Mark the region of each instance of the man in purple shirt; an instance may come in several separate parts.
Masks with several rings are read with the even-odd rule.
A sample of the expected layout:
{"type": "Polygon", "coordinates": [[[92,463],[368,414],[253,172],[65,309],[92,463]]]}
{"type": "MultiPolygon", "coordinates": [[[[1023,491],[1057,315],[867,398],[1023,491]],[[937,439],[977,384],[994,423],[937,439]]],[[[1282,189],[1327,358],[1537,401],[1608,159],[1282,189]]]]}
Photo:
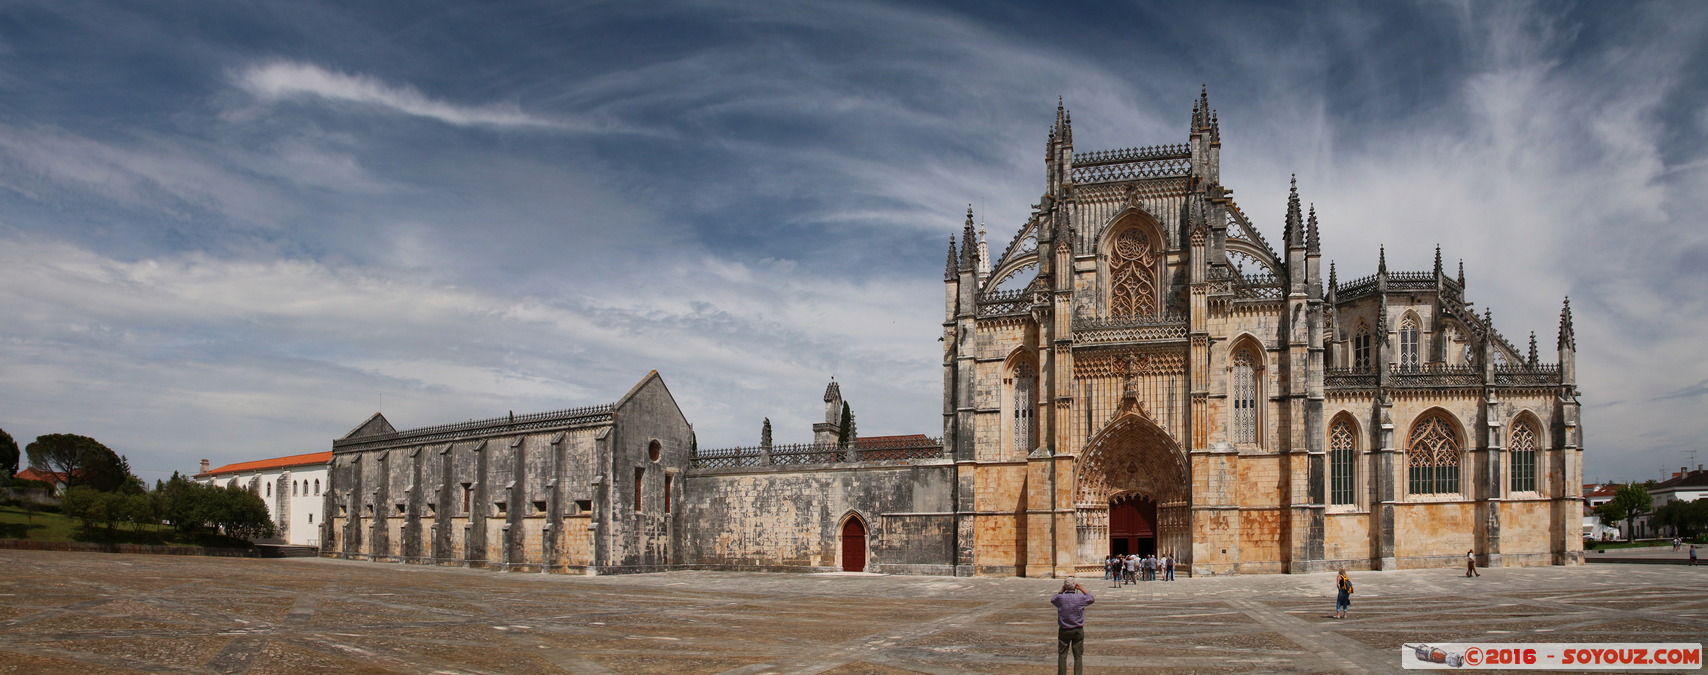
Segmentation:
{"type": "Polygon", "coordinates": [[[1076,581],[1070,578],[1064,581],[1061,591],[1052,597],[1051,603],[1058,609],[1058,675],[1065,675],[1067,654],[1071,648],[1073,658],[1075,675],[1082,675],[1083,671],[1082,661],[1084,634],[1083,628],[1085,607],[1094,603],[1096,599],[1076,581]]]}

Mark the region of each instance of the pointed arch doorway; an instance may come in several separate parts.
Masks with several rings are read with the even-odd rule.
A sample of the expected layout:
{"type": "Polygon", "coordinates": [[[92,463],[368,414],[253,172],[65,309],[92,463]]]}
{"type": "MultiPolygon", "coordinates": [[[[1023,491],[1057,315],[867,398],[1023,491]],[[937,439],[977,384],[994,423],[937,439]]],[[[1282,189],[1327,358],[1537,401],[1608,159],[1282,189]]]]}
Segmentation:
{"type": "Polygon", "coordinates": [[[842,570],[850,572],[863,572],[866,568],[866,528],[860,517],[854,516],[847,519],[842,528],[841,538],[842,560],[842,570]]]}
{"type": "Polygon", "coordinates": [[[1156,424],[1129,398],[1120,413],[1093,438],[1075,465],[1075,501],[1078,548],[1077,567],[1088,571],[1101,570],[1101,560],[1111,553],[1172,555],[1183,566],[1191,563],[1190,500],[1190,476],[1184,456],[1174,438],[1156,424]]]}
{"type": "Polygon", "coordinates": [[[1117,555],[1149,555],[1157,553],[1156,540],[1157,503],[1147,498],[1136,494],[1126,494],[1110,499],[1109,522],[1110,552],[1117,555]]]}

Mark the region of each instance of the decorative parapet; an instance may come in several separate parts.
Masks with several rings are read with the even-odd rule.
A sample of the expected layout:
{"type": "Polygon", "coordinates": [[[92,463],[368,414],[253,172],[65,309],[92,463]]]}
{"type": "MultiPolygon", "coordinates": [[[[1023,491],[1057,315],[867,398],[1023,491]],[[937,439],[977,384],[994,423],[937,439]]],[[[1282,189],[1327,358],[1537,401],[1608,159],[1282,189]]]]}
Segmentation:
{"type": "Polygon", "coordinates": [[[1190,144],[1174,144],[1077,153],[1072,157],[1075,168],[1102,165],[1173,159],[1191,159],[1191,148],[1190,144]]]}
{"type": "Polygon", "coordinates": [[[1188,334],[1188,319],[1179,313],[1168,313],[1161,315],[1126,317],[1094,318],[1074,318],[1071,325],[1073,336],[1076,342],[1085,343],[1141,342],[1185,339],[1188,334]]]}
{"type": "Polygon", "coordinates": [[[692,468],[700,469],[738,468],[855,462],[899,462],[942,459],[943,455],[942,440],[921,436],[898,439],[860,440],[853,444],[826,444],[814,443],[697,450],[692,460],[692,468]]]}
{"type": "Polygon", "coordinates": [[[1561,384],[1560,368],[1557,364],[1545,365],[1526,365],[1497,365],[1495,371],[1495,385],[1500,386],[1556,386],[1561,384]]]}
{"type": "Polygon", "coordinates": [[[1189,157],[1178,159],[1162,159],[1091,165],[1082,167],[1076,165],[1072,170],[1072,178],[1076,184],[1091,184],[1150,178],[1183,177],[1191,175],[1192,166],[1189,157]]]}
{"type": "Polygon", "coordinates": [[[425,427],[384,434],[337,440],[333,442],[334,451],[339,451],[376,446],[395,445],[401,441],[413,444],[425,444],[462,437],[478,436],[484,433],[506,434],[540,429],[608,423],[612,420],[613,403],[595,406],[504,417],[425,427]]]}
{"type": "Polygon", "coordinates": [[[1325,374],[1324,387],[1330,390],[1359,389],[1367,389],[1376,388],[1379,384],[1377,374],[1371,369],[1339,368],[1328,368],[1325,374]]]}
{"type": "Polygon", "coordinates": [[[1241,273],[1235,274],[1231,289],[1235,299],[1244,300],[1272,300],[1286,297],[1286,290],[1283,283],[1273,274],[1265,272],[1241,273]]]}
{"type": "Polygon", "coordinates": [[[1024,314],[1030,312],[1031,298],[1023,288],[1005,291],[994,291],[980,296],[977,300],[977,315],[981,317],[992,317],[1024,314]]]}
{"type": "Polygon", "coordinates": [[[1393,388],[1448,388],[1477,387],[1482,385],[1480,369],[1475,366],[1451,366],[1435,364],[1420,366],[1403,367],[1399,364],[1390,364],[1389,385],[1393,388]]]}

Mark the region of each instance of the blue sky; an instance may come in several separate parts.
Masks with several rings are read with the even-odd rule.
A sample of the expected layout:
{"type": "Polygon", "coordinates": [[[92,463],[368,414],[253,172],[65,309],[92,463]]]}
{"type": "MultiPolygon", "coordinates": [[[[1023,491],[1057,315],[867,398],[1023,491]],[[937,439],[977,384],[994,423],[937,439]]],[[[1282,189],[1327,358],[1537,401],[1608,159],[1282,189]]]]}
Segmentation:
{"type": "Polygon", "coordinates": [[[122,452],[149,481],[196,465],[320,451],[379,407],[400,428],[610,402],[652,368],[661,371],[707,447],[754,443],[767,416],[783,442],[808,440],[825,382],[835,374],[867,434],[940,432],[939,330],[944,247],[972,203],[999,251],[1043,190],[1042,149],[1059,95],[1074,114],[1076,150],[1184,142],[1192,101],[1205,83],[1223,124],[1223,180],[1269,239],[1278,238],[1290,173],[1321,216],[1324,248],[1345,279],[1373,273],[1380,244],[1394,269],[1427,270],[1436,244],[1466,267],[1470,296],[1515,343],[1534,332],[1550,361],[1562,295],[1576,312],[1589,479],[1642,479],[1685,464],[1708,435],[1708,272],[1708,45],[1708,6],[1700,3],[1031,3],[111,2],[14,0],[0,11],[0,426],[24,442],[46,432],[90,434],[122,452]]]}

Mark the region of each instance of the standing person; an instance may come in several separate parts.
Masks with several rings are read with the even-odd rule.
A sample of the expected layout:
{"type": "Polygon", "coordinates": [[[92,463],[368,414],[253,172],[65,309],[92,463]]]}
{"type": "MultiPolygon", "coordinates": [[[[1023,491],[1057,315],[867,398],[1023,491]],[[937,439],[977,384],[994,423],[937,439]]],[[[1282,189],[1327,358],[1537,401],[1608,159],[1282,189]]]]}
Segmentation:
{"type": "Polygon", "coordinates": [[[1688,557],[1689,555],[1689,565],[1693,566],[1697,564],[1697,545],[1691,544],[1689,548],[1688,557]]]}
{"type": "Polygon", "coordinates": [[[1137,566],[1137,555],[1128,555],[1123,561],[1123,565],[1124,579],[1126,583],[1133,583],[1135,580],[1135,574],[1137,566]]]}
{"type": "Polygon", "coordinates": [[[1174,557],[1170,554],[1165,554],[1162,560],[1165,570],[1165,580],[1170,581],[1174,581],[1174,557]]]}
{"type": "Polygon", "coordinates": [[[1082,659],[1084,640],[1084,609],[1095,602],[1095,598],[1076,581],[1070,578],[1064,581],[1060,592],[1052,597],[1051,603],[1058,609],[1058,675],[1065,675],[1067,655],[1071,649],[1073,658],[1075,675],[1083,675],[1082,659]]]}
{"type": "Polygon", "coordinates": [[[1335,618],[1340,619],[1346,618],[1350,605],[1350,596],[1355,589],[1347,574],[1345,568],[1340,568],[1336,583],[1337,594],[1335,618]]]}
{"type": "Polygon", "coordinates": [[[1466,556],[1466,577],[1480,576],[1480,574],[1476,568],[1476,560],[1474,556],[1473,550],[1468,550],[1466,556]]]}

